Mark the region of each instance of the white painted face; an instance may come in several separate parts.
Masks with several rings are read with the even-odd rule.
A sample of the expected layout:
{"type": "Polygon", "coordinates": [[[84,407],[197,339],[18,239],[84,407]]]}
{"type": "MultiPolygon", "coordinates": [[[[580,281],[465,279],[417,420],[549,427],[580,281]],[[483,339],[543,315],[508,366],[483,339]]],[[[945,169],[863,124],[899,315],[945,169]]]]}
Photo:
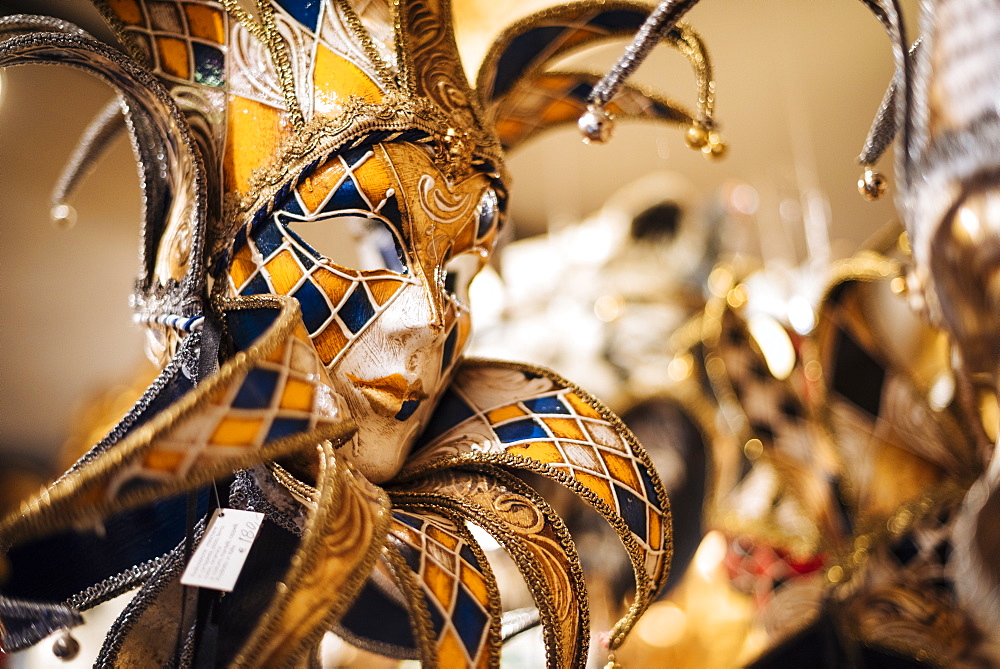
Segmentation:
{"type": "Polygon", "coordinates": [[[410,143],[374,144],[335,155],[306,178],[270,216],[236,237],[229,269],[230,291],[240,295],[275,293],[295,297],[301,305],[305,326],[359,430],[346,448],[359,469],[374,482],[384,482],[396,474],[435,407],[468,340],[470,322],[466,291],[475,273],[487,262],[500,221],[502,201],[490,176],[477,171],[455,180],[446,179],[426,147],[410,143]]]}

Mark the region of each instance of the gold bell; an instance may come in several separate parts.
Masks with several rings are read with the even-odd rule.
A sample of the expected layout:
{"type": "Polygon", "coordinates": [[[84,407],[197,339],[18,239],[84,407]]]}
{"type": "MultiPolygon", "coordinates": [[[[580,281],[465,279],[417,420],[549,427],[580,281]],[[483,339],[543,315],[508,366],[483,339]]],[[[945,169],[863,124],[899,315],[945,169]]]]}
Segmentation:
{"type": "Polygon", "coordinates": [[[701,149],[704,155],[709,158],[716,160],[724,158],[728,150],[728,146],[720,137],[718,133],[713,131],[708,133],[708,141],[706,146],[701,149]]]}
{"type": "Polygon", "coordinates": [[[703,126],[699,124],[695,124],[688,127],[685,133],[685,141],[688,147],[694,150],[701,150],[708,145],[709,139],[709,131],[703,126]]]}
{"type": "Polygon", "coordinates": [[[882,174],[867,167],[862,176],[858,181],[858,188],[859,192],[866,200],[873,201],[879,200],[885,193],[887,189],[887,180],[882,174]]]}

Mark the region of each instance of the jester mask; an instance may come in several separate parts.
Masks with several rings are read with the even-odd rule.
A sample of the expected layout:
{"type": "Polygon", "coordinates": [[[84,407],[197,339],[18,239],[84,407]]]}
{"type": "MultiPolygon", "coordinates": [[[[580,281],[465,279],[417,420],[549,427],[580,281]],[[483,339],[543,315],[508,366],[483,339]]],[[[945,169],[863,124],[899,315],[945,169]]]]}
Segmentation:
{"type": "MultiPolygon", "coordinates": [[[[596,40],[631,35],[644,21],[648,8],[627,2],[575,3],[528,16],[499,36],[471,88],[459,59],[446,0],[361,1],[337,0],[103,0],[95,3],[121,43],[113,49],[59,19],[18,15],[0,21],[0,63],[60,63],[90,72],[118,90],[116,105],[96,123],[56,193],[68,197],[82,167],[122,120],[138,159],[144,198],[140,272],[131,303],[163,371],[125,417],[63,476],[0,523],[7,578],[0,585],[3,648],[14,651],[80,621],[80,611],[139,588],[106,639],[98,662],[126,665],[286,665],[308,657],[328,630],[379,654],[448,666],[495,666],[499,660],[502,619],[513,630],[541,621],[549,666],[584,666],[590,641],[587,599],[578,556],[563,522],[541,496],[512,473],[523,470],[560,484],[591,504],[619,534],[634,569],[636,591],[631,605],[606,638],[611,650],[619,646],[667,577],[671,553],[669,506],[650,460],[620,420],[586,392],[547,370],[513,363],[462,359],[470,328],[467,288],[472,277],[488,260],[502,226],[508,193],[504,153],[545,128],[578,119],[597,76],[548,70],[550,62],[596,40]],[[213,528],[231,508],[263,515],[257,537],[233,590],[225,594],[180,583],[193,549],[213,528]],[[535,600],[525,617],[506,617],[488,560],[467,527],[470,522],[488,532],[513,557],[535,600]]],[[[638,89],[624,86],[607,106],[616,116],[654,118],[689,128],[708,125],[707,96],[698,115],[638,89]]],[[[697,34],[680,25],[663,38],[690,59],[705,91],[712,89],[706,55],[697,34]]]]}

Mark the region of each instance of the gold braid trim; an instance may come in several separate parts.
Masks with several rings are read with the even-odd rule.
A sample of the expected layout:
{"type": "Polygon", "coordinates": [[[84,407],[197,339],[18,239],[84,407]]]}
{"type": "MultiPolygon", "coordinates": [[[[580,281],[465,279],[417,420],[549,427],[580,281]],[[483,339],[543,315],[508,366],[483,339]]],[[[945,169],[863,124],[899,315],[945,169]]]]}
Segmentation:
{"type": "Polygon", "coordinates": [[[631,559],[636,580],[636,597],[625,616],[616,623],[609,638],[609,649],[614,650],[621,646],[639,618],[661,589],[669,573],[673,555],[672,517],[669,499],[657,472],[645,450],[620,418],[599,400],[576,384],[544,367],[530,364],[468,357],[462,364],[469,367],[484,366],[503,368],[540,375],[572,391],[599,414],[626,442],[635,456],[647,470],[658,498],[656,502],[663,515],[663,570],[659,583],[654,583],[646,571],[643,550],[621,516],[597,495],[568,474],[556,471],[537,461],[507,453],[491,453],[475,452],[446,457],[410,471],[404,471],[397,480],[412,480],[424,472],[452,466],[477,466],[483,464],[492,464],[528,470],[558,482],[571,490],[591,504],[617,532],[631,559]]]}
{"type": "Polygon", "coordinates": [[[273,8],[268,0],[255,0],[260,17],[260,24],[238,4],[238,0],[222,0],[223,6],[230,15],[245,27],[250,33],[264,44],[270,52],[277,72],[290,122],[297,132],[304,128],[305,122],[298,99],[295,92],[294,77],[287,45],[276,27],[273,8]]]}
{"type": "Polygon", "coordinates": [[[417,581],[417,577],[394,543],[400,540],[393,538],[390,534],[382,551],[397,585],[403,593],[410,616],[410,622],[416,642],[421,668],[434,669],[438,666],[434,642],[436,638],[431,622],[427,603],[422,590],[417,581]]]}

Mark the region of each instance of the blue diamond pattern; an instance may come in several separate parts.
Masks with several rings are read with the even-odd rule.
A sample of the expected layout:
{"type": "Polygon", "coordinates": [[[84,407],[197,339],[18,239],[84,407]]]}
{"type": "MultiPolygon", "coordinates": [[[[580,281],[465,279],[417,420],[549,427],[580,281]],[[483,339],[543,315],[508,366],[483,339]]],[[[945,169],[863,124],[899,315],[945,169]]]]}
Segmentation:
{"type": "Polygon", "coordinates": [[[539,414],[565,414],[567,415],[571,413],[568,407],[556,396],[546,396],[523,401],[524,406],[531,412],[539,414]]]}
{"type": "Polygon", "coordinates": [[[647,537],[647,511],[646,504],[639,498],[617,483],[614,483],[614,491],[619,503],[619,510],[630,530],[639,537],[647,537]]]}
{"type": "Polygon", "coordinates": [[[303,321],[310,334],[316,333],[329,318],[332,312],[321,291],[307,279],[295,292],[291,295],[298,300],[301,306],[303,321]]]}
{"type": "Polygon", "coordinates": [[[363,285],[357,283],[338,314],[353,334],[357,334],[374,316],[375,310],[365,292],[363,285]]]}
{"type": "Polygon", "coordinates": [[[309,429],[309,419],[283,418],[275,418],[269,430],[266,440],[268,442],[303,432],[309,429]]]}
{"type": "Polygon", "coordinates": [[[474,658],[479,645],[485,628],[488,622],[489,618],[486,612],[482,610],[478,602],[469,595],[464,586],[460,586],[457,590],[452,620],[456,630],[467,650],[469,656],[474,658]]]}
{"type": "Polygon", "coordinates": [[[256,409],[269,407],[280,375],[276,371],[254,368],[249,372],[232,404],[233,408],[248,409],[256,409]]]}
{"type": "Polygon", "coordinates": [[[549,438],[548,434],[540,424],[530,418],[516,421],[498,426],[494,426],[494,430],[502,442],[506,444],[520,441],[549,438]]]}
{"type": "Polygon", "coordinates": [[[283,243],[284,239],[274,220],[269,219],[257,228],[251,235],[259,253],[267,260],[278,250],[283,243]]]}

